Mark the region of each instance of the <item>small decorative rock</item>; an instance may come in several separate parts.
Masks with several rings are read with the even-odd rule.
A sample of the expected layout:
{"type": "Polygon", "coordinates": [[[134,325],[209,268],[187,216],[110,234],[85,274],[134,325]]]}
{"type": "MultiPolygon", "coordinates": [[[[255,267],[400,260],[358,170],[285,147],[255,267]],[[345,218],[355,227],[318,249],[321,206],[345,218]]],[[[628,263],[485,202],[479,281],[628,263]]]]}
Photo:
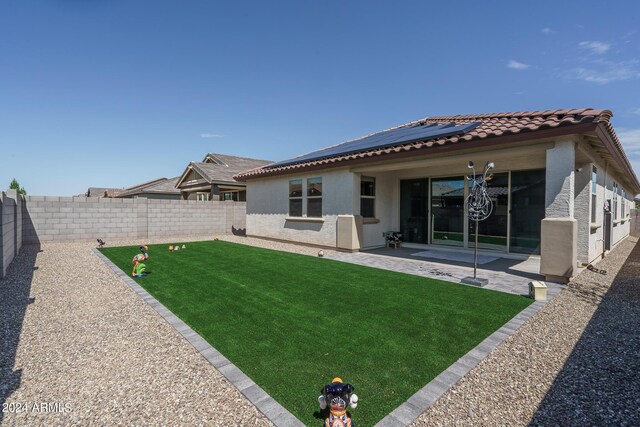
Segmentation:
{"type": "Polygon", "coordinates": [[[318,257],[324,257],[324,251],[322,250],[321,249],[318,253],[318,257]]]}

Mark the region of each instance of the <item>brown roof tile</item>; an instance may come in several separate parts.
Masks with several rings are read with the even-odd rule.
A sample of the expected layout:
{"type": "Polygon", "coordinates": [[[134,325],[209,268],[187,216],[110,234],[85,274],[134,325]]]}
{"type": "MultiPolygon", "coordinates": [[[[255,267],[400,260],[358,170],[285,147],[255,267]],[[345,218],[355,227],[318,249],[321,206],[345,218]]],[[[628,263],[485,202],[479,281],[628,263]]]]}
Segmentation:
{"type": "Polygon", "coordinates": [[[429,117],[391,128],[384,131],[420,124],[453,122],[459,124],[481,122],[479,126],[465,134],[449,136],[379,148],[313,160],[273,167],[265,166],[242,172],[234,177],[239,181],[271,175],[291,173],[295,173],[306,168],[328,166],[345,161],[382,156],[386,154],[457,144],[472,141],[538,131],[582,124],[595,124],[602,123],[607,127],[619,149],[628,163],[627,159],[609,121],[612,116],[612,112],[607,110],[586,109],[564,109],[528,112],[491,113],[468,115],[438,116],[429,117]]]}

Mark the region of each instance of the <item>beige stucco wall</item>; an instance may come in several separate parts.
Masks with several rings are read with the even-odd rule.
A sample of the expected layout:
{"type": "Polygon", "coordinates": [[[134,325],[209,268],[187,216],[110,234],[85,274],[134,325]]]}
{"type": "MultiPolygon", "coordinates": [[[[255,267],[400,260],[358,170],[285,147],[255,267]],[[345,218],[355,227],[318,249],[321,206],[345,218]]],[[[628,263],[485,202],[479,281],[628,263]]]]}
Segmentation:
{"type": "MultiPolygon", "coordinates": [[[[354,215],[354,206],[355,176],[347,168],[295,175],[289,175],[251,181],[247,183],[247,235],[302,242],[317,245],[336,247],[336,223],[338,215],[354,215]],[[299,219],[289,220],[288,209],[289,202],[288,193],[289,180],[303,179],[303,192],[306,191],[306,178],[322,177],[323,191],[323,221],[319,222],[315,220],[307,221],[299,219]]],[[[303,215],[306,214],[306,203],[303,197],[303,215]]]]}

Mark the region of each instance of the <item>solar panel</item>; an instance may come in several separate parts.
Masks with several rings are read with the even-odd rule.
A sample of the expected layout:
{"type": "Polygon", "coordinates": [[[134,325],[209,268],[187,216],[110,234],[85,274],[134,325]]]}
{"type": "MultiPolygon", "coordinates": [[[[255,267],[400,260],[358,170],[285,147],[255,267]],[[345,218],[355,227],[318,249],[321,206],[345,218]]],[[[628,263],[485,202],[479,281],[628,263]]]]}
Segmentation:
{"type": "Polygon", "coordinates": [[[322,159],[339,155],[351,154],[372,149],[386,147],[436,138],[450,136],[458,134],[463,134],[472,130],[481,124],[481,122],[476,122],[458,125],[452,122],[443,124],[427,124],[408,126],[381,132],[365,137],[316,151],[294,158],[275,163],[267,166],[264,168],[270,168],[288,165],[303,162],[322,159]]]}

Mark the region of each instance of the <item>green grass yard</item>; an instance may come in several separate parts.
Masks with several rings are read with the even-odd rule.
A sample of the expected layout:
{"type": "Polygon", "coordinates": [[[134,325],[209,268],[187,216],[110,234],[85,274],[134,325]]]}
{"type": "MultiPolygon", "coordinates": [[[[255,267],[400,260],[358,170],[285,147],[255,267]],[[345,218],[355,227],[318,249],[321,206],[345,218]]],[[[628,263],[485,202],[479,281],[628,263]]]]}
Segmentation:
{"type": "MultiPolygon", "coordinates": [[[[252,247],[220,241],[186,243],[186,250],[168,252],[168,245],[149,245],[148,276],[135,280],[236,365],[273,397],[307,425],[321,425],[316,399],[322,386],[338,375],[354,385],[360,398],[358,408],[351,411],[357,425],[373,425],[532,302],[524,297],[325,259],[252,247]]],[[[126,273],[131,273],[131,259],[138,251],[137,247],[102,248],[103,253],[126,273]]]]}

